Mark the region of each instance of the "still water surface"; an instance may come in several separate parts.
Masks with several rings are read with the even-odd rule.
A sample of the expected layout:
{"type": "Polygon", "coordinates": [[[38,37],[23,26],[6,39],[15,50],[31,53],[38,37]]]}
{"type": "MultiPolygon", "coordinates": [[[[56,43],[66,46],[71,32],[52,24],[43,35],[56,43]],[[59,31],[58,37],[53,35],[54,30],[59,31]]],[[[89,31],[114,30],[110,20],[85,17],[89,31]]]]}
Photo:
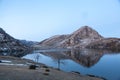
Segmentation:
{"type": "Polygon", "coordinates": [[[68,51],[56,50],[58,51],[52,50],[54,51],[50,50],[46,50],[48,51],[35,51],[31,54],[28,54],[22,57],[23,58],[24,58],[36,61],[37,62],[43,63],[49,66],[51,66],[55,68],[59,68],[60,69],[68,72],[75,71],[80,72],[82,74],[90,74],[103,77],[107,79],[108,80],[120,80],[120,53],[115,53],[108,51],[89,50],[72,50],[68,51]]]}

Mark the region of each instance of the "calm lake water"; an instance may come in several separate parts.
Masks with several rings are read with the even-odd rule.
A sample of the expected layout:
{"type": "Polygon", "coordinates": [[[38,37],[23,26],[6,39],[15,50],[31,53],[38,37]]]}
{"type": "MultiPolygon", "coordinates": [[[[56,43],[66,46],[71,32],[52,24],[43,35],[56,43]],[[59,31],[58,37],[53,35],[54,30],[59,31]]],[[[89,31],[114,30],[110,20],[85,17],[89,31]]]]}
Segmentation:
{"type": "Polygon", "coordinates": [[[22,57],[23,58],[24,58],[36,61],[37,62],[43,63],[49,66],[53,66],[52,67],[61,69],[61,70],[69,72],[74,71],[80,72],[82,74],[90,74],[103,77],[109,80],[120,80],[120,53],[115,53],[108,51],[94,50],[90,50],[87,49],[83,50],[67,50],[69,51],[65,50],[43,50],[35,51],[31,54],[28,54],[22,57]]]}

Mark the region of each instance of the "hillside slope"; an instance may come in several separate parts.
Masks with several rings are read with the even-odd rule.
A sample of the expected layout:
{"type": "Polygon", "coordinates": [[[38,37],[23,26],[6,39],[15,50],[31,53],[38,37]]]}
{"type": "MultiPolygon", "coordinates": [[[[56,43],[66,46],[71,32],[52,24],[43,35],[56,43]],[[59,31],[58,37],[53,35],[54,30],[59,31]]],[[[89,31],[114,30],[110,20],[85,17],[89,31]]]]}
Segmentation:
{"type": "Polygon", "coordinates": [[[1,28],[0,29],[0,52],[9,51],[23,51],[29,49],[29,47],[28,47],[20,42],[20,41],[14,38],[8,34],[1,28]]]}

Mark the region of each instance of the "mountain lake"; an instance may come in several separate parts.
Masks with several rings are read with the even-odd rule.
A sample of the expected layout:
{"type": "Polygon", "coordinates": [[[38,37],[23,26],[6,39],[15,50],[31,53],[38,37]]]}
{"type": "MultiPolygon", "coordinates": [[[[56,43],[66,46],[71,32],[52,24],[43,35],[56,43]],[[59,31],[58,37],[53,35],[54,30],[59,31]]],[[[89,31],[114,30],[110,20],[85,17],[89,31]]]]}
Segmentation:
{"type": "Polygon", "coordinates": [[[33,52],[22,57],[23,58],[32,60],[39,63],[43,63],[49,66],[60,69],[61,70],[68,72],[73,72],[71,71],[77,72],[81,74],[87,75],[87,74],[103,77],[108,80],[120,80],[120,54],[119,52],[115,52],[104,50],[88,50],[90,49],[79,50],[75,49],[77,50],[71,49],[72,50],[56,49],[52,49],[48,50],[39,50],[33,51],[33,52]]]}

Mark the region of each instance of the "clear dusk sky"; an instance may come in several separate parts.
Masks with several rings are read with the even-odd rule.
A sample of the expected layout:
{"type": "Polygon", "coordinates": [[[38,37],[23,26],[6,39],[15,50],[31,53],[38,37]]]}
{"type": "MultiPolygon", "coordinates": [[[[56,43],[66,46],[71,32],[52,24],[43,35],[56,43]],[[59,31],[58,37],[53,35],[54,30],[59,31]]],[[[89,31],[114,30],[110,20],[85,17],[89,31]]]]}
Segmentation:
{"type": "Polygon", "coordinates": [[[119,37],[120,39],[120,0],[0,0],[0,27],[2,28],[8,33],[15,38],[19,39],[23,39],[36,41],[40,41],[50,37],[54,35],[65,34],[69,34],[78,29],[82,26],[87,25],[98,31],[99,33],[105,37],[119,37]]]}

